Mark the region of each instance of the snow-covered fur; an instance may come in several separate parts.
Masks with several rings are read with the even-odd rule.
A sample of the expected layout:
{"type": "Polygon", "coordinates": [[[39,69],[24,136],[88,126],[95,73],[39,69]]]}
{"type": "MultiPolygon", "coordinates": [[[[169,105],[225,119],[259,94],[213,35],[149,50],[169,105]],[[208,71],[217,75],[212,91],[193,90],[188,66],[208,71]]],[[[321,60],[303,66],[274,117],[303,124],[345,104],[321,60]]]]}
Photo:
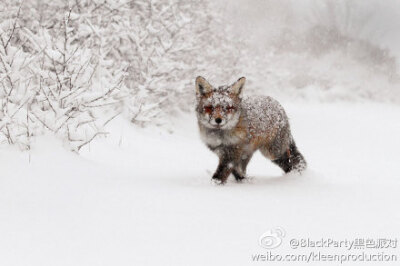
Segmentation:
{"type": "Polygon", "coordinates": [[[245,77],[241,78],[230,86],[220,86],[216,89],[202,77],[197,77],[196,81],[197,115],[201,138],[209,148],[219,156],[219,165],[212,179],[220,183],[225,183],[231,172],[239,182],[245,177],[246,167],[255,151],[260,150],[262,154],[281,167],[286,173],[295,170],[300,172],[306,168],[306,161],[298,150],[291,134],[288,118],[282,106],[274,99],[268,96],[246,97],[242,99],[241,95],[245,82],[245,77]]]}

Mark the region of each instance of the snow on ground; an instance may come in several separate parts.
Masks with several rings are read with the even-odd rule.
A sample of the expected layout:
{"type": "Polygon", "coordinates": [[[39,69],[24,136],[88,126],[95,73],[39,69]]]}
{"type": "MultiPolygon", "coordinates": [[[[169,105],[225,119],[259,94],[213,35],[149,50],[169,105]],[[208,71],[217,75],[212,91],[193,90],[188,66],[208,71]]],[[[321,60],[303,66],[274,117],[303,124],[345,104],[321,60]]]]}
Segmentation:
{"type": "MultiPolygon", "coordinates": [[[[304,252],[289,248],[289,238],[331,238],[337,239],[399,237],[400,166],[399,161],[400,139],[400,106],[374,104],[284,104],[291,120],[294,137],[300,150],[308,160],[309,170],[301,176],[283,175],[279,169],[260,155],[255,156],[249,167],[250,180],[237,184],[232,177],[224,187],[210,184],[210,179],[218,160],[199,140],[194,114],[183,115],[171,122],[172,134],[155,129],[137,129],[121,119],[114,121],[110,128],[113,133],[110,137],[97,140],[79,156],[65,151],[56,140],[49,137],[38,139],[31,153],[21,153],[12,148],[0,150],[0,265],[175,265],[264,265],[269,262],[252,262],[252,254],[265,254],[269,251],[258,245],[259,237],[265,232],[276,227],[282,227],[286,232],[282,245],[272,251],[278,254],[304,252]]],[[[338,249],[324,249],[323,252],[338,252],[338,249]]],[[[386,262],[378,265],[399,265],[386,262]]],[[[302,265],[306,263],[290,263],[289,265],[302,265]]],[[[400,257],[400,250],[396,249],[396,254],[400,257]]]]}

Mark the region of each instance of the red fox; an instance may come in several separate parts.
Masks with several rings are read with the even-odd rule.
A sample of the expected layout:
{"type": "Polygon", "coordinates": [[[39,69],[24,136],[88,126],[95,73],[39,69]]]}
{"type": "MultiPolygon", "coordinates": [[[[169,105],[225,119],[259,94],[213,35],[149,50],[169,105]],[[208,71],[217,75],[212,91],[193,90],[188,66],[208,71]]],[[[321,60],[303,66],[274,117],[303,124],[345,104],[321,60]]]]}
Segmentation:
{"type": "Polygon", "coordinates": [[[242,93],[246,79],[242,77],[230,86],[213,87],[205,78],[198,76],[195,83],[197,104],[196,109],[201,138],[210,149],[219,156],[219,164],[212,178],[213,181],[219,184],[224,184],[232,172],[237,181],[243,180],[246,176],[246,168],[255,151],[260,150],[262,154],[280,167],[286,173],[293,171],[301,172],[306,168],[307,164],[303,156],[298,150],[291,134],[288,118],[282,106],[273,98],[266,96],[241,98],[242,93]]]}

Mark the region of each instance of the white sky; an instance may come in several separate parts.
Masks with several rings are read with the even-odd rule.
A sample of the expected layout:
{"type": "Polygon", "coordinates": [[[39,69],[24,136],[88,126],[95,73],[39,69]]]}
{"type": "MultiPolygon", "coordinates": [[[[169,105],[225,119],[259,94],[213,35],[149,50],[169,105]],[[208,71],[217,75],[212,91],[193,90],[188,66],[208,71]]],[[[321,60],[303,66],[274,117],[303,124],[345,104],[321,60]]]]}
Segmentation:
{"type": "MultiPolygon", "coordinates": [[[[223,10],[225,10],[227,22],[232,24],[238,33],[247,35],[249,38],[253,38],[256,46],[263,43],[276,33],[282,30],[282,27],[296,28],[300,32],[310,26],[329,23],[327,12],[330,11],[324,6],[330,1],[312,0],[242,0],[228,1],[218,0],[223,10]]],[[[400,59],[400,1],[396,0],[364,0],[360,1],[354,0],[336,0],[330,2],[334,3],[333,10],[335,8],[336,22],[342,30],[352,36],[367,39],[373,43],[388,48],[400,59]]]]}

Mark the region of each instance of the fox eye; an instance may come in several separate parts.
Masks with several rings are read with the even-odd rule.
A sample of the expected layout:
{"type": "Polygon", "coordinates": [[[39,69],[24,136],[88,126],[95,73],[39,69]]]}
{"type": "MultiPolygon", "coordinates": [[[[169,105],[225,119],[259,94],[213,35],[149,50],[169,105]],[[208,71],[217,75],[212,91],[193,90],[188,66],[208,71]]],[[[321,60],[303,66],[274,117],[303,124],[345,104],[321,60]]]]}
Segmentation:
{"type": "Polygon", "coordinates": [[[212,113],[214,108],[212,107],[214,106],[208,105],[210,106],[205,106],[204,109],[205,112],[208,113],[212,113]]]}

